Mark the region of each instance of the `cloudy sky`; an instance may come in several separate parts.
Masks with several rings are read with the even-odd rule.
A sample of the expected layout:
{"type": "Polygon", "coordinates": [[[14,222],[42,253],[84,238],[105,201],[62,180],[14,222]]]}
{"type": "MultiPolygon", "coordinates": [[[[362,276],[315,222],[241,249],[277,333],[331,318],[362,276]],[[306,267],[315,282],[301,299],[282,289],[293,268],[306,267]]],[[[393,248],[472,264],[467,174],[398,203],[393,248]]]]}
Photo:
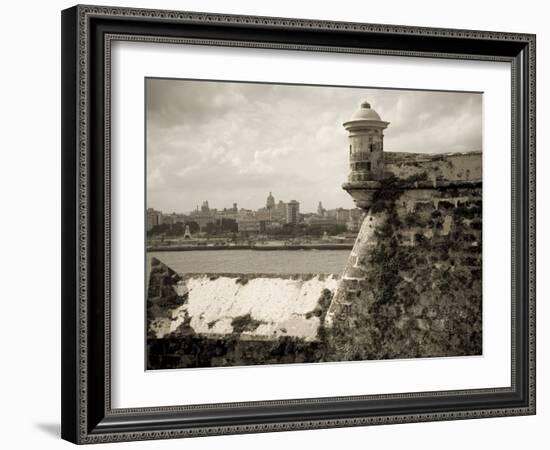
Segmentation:
{"type": "Polygon", "coordinates": [[[146,84],[147,174],[147,206],[167,212],[188,212],[207,199],[211,207],[221,209],[237,202],[239,207],[255,209],[263,206],[270,190],[278,201],[299,200],[302,212],[314,211],[321,200],[326,208],[353,207],[351,197],[340,188],[348,173],[348,152],[347,135],[342,125],[366,98],[382,119],[391,123],[385,132],[384,151],[433,153],[482,150],[482,94],[334,87],[301,86],[179,80],[148,79],[146,84]]]}

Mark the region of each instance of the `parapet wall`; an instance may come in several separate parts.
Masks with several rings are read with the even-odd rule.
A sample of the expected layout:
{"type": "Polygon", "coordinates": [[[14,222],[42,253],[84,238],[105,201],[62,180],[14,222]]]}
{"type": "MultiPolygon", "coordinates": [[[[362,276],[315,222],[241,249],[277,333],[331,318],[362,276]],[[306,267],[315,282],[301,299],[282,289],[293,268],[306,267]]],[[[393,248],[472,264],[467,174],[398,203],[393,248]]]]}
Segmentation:
{"type": "Polygon", "coordinates": [[[207,337],[222,336],[237,333],[243,339],[276,339],[281,336],[295,337],[309,341],[316,340],[320,321],[316,310],[329,291],[331,299],[338,282],[338,276],[321,274],[298,274],[294,275],[262,274],[175,274],[167,276],[172,270],[158,260],[154,258],[149,291],[149,299],[150,317],[154,318],[149,324],[149,331],[152,337],[158,338],[192,332],[207,337]],[[180,300],[167,303],[165,299],[171,296],[180,300]]]}
{"type": "Polygon", "coordinates": [[[384,156],[386,172],[393,174],[397,178],[404,180],[414,178],[435,181],[481,181],[482,177],[482,152],[455,153],[432,155],[427,154],[407,153],[396,153],[386,152],[384,156]]]}
{"type": "Polygon", "coordinates": [[[148,335],[148,369],[156,369],[290,363],[297,362],[318,362],[323,360],[325,344],[322,340],[324,318],[340,279],[337,275],[314,274],[276,275],[270,274],[178,274],[156,258],[152,258],[147,301],[148,335]]]}

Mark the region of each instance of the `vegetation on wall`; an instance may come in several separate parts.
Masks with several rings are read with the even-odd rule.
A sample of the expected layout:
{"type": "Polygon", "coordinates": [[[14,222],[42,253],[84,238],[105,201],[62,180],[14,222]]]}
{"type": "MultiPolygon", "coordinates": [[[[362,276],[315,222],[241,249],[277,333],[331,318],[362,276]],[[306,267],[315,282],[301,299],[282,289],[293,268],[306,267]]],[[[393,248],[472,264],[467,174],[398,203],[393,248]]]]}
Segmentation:
{"type": "Polygon", "coordinates": [[[471,355],[481,354],[481,238],[478,224],[481,210],[481,198],[469,201],[455,207],[452,202],[439,202],[439,210],[431,203],[422,206],[422,213],[414,213],[415,221],[398,200],[400,196],[387,194],[375,203],[377,213],[384,213],[386,218],[376,229],[377,245],[372,247],[364,267],[364,279],[347,283],[348,298],[353,298],[341,310],[334,321],[334,326],[326,331],[327,352],[325,357],[328,361],[471,355]],[[414,231],[414,245],[402,245],[402,233],[414,231]],[[442,235],[442,224],[446,216],[451,217],[453,225],[448,235],[442,235]]]}

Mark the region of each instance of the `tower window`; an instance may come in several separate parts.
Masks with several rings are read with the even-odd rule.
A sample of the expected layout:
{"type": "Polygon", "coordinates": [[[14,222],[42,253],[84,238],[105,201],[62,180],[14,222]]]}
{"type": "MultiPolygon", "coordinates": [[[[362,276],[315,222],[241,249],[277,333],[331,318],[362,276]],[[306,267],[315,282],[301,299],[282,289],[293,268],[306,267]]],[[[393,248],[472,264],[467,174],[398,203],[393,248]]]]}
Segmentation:
{"type": "Polygon", "coordinates": [[[351,156],[352,150],[352,146],[350,143],[349,148],[349,152],[351,156]]]}

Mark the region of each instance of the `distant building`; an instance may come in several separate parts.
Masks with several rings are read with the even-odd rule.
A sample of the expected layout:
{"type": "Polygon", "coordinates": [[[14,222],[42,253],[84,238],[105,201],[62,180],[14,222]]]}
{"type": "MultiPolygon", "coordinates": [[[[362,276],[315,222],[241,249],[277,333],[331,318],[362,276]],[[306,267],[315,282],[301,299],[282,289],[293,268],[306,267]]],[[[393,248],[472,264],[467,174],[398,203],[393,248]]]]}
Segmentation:
{"type": "Polygon", "coordinates": [[[200,209],[199,211],[198,207],[189,214],[190,219],[198,224],[201,230],[205,228],[209,223],[214,223],[216,219],[214,213],[216,211],[210,210],[209,206],[208,201],[204,201],[200,209]]]}
{"type": "Polygon", "coordinates": [[[192,211],[187,214],[183,214],[174,212],[165,214],[152,208],[147,209],[147,231],[151,230],[155,225],[166,224],[173,225],[178,223],[185,224],[195,222],[198,226],[200,231],[204,232],[209,224],[216,224],[226,231],[232,226],[231,231],[246,232],[263,232],[280,229],[284,224],[292,224],[305,223],[312,226],[318,226],[326,228],[336,225],[344,225],[351,230],[355,230],[360,225],[361,209],[349,209],[339,208],[326,210],[320,200],[315,213],[300,214],[300,203],[296,200],[290,200],[287,204],[280,199],[277,203],[271,191],[266,200],[266,206],[255,210],[243,208],[239,209],[236,202],[232,203],[232,207],[220,209],[211,208],[208,201],[204,201],[192,211]]]}
{"type": "Polygon", "coordinates": [[[315,226],[323,228],[326,228],[331,227],[337,224],[336,218],[332,217],[315,215],[312,215],[305,219],[306,223],[310,226],[315,226]]]}
{"type": "Polygon", "coordinates": [[[325,208],[323,208],[322,203],[320,200],[318,206],[317,210],[317,214],[320,216],[324,216],[326,212],[325,208]]]}
{"type": "Polygon", "coordinates": [[[270,222],[265,222],[265,230],[278,230],[282,228],[282,224],[280,222],[272,221],[270,222]]]}
{"type": "Polygon", "coordinates": [[[283,223],[286,222],[286,205],[283,201],[279,201],[274,208],[273,214],[272,215],[272,219],[275,220],[283,222],[283,223]]]}
{"type": "Polygon", "coordinates": [[[295,200],[291,200],[290,202],[286,203],[285,208],[286,223],[289,224],[298,224],[300,215],[299,210],[299,204],[300,203],[295,200]]]}
{"type": "Polygon", "coordinates": [[[245,218],[255,217],[255,213],[253,210],[241,208],[238,212],[237,215],[237,220],[239,220],[245,218]]]}
{"type": "Polygon", "coordinates": [[[165,224],[172,225],[177,222],[175,222],[175,213],[171,213],[173,214],[162,214],[162,224],[165,224]]]}
{"type": "Polygon", "coordinates": [[[148,208],[146,212],[146,227],[147,231],[149,231],[155,226],[162,224],[162,212],[156,210],[152,208],[148,208]]]}
{"type": "Polygon", "coordinates": [[[349,221],[349,220],[351,216],[350,214],[350,210],[341,208],[336,209],[336,216],[335,214],[336,222],[339,224],[344,224],[349,221]]]}
{"type": "Polygon", "coordinates": [[[217,212],[216,214],[216,218],[219,219],[237,219],[238,215],[238,210],[236,209],[236,205],[235,203],[233,208],[225,208],[222,210],[217,212]]]}
{"type": "Polygon", "coordinates": [[[237,219],[238,232],[251,232],[256,233],[260,231],[261,223],[256,217],[250,216],[244,216],[237,219]]]}
{"type": "Polygon", "coordinates": [[[270,191],[266,201],[266,208],[269,209],[274,209],[275,207],[275,200],[271,192],[270,191]]]}
{"type": "Polygon", "coordinates": [[[170,214],[163,214],[162,217],[162,223],[164,224],[168,224],[173,225],[179,223],[186,223],[188,220],[187,216],[183,214],[172,213],[170,214]]]}
{"type": "Polygon", "coordinates": [[[268,222],[273,220],[273,214],[274,210],[271,208],[260,208],[256,213],[256,218],[260,221],[264,221],[268,222]]]}

